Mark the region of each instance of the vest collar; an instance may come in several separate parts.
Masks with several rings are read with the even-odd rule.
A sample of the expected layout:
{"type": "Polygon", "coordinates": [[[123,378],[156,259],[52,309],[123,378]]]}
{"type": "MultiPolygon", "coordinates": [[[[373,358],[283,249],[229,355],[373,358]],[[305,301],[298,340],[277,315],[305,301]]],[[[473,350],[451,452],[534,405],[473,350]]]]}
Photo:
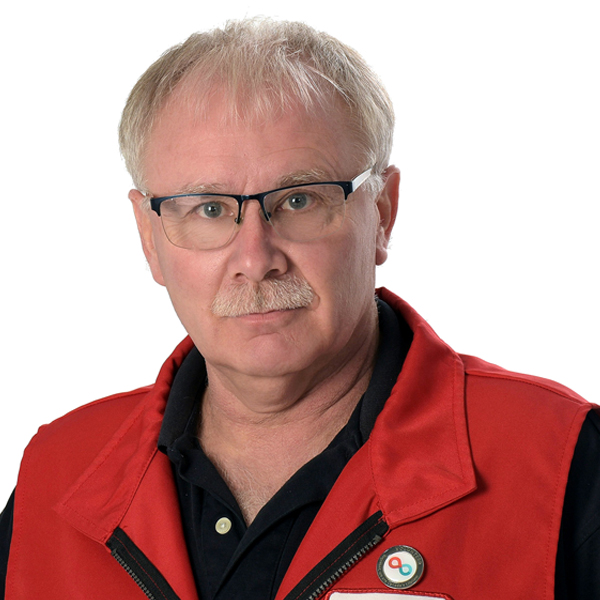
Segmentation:
{"type": "Polygon", "coordinates": [[[465,372],[462,360],[452,349],[442,342],[432,329],[408,304],[385,289],[380,289],[380,296],[405,318],[414,335],[404,366],[388,401],[376,423],[370,439],[369,460],[379,504],[389,525],[394,526],[425,516],[477,489],[468,435],[465,402],[465,372]]]}

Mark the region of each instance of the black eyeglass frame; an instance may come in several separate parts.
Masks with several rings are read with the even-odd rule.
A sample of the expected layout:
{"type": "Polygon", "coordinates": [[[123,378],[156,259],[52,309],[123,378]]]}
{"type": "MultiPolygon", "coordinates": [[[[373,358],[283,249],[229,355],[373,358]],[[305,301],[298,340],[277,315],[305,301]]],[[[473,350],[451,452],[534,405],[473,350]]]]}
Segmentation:
{"type": "Polygon", "coordinates": [[[225,197],[235,199],[238,203],[238,215],[234,222],[239,225],[242,221],[241,215],[243,203],[249,200],[256,200],[260,203],[261,210],[267,222],[270,222],[271,214],[267,212],[264,203],[264,198],[269,195],[277,192],[294,189],[318,185],[335,185],[340,187],[344,193],[344,201],[346,202],[350,194],[356,191],[368,178],[372,173],[372,166],[350,181],[331,181],[307,183],[281,187],[261,193],[248,195],[225,194],[219,193],[198,193],[182,194],[160,197],[150,197],[150,205],[152,210],[156,212],[159,217],[161,215],[160,206],[164,201],[185,197],[225,197]]]}

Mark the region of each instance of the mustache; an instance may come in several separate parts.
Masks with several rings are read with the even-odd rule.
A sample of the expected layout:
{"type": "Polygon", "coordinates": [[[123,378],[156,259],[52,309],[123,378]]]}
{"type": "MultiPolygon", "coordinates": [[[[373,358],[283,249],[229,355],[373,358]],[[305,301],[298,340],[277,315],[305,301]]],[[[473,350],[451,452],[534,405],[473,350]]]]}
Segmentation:
{"type": "Polygon", "coordinates": [[[236,317],[251,314],[308,307],[316,296],[310,285],[303,279],[293,275],[278,279],[267,279],[255,284],[235,284],[218,292],[211,305],[211,310],[214,315],[221,317],[236,317]]]}

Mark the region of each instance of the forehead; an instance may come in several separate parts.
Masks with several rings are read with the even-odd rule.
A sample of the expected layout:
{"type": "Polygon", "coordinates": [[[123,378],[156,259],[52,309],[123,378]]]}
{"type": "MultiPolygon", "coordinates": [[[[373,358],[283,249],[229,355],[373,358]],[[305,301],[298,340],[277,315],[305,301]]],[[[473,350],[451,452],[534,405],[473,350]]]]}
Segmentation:
{"type": "Polygon", "coordinates": [[[298,176],[334,179],[349,179],[362,167],[345,112],[340,105],[316,106],[310,113],[296,103],[278,114],[248,119],[232,116],[229,104],[222,94],[214,93],[199,111],[197,105],[181,95],[175,95],[159,113],[149,136],[144,159],[145,180],[149,192],[155,195],[166,195],[201,187],[233,193],[254,193],[282,185],[298,176]]]}

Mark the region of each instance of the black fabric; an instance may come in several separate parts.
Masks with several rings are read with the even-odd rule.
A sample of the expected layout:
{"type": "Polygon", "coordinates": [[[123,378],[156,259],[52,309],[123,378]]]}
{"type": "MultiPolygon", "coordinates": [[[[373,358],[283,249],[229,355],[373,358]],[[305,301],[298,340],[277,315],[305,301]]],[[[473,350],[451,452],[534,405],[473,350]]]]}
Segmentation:
{"type": "Polygon", "coordinates": [[[566,490],[556,564],[556,593],[555,600],[598,600],[600,596],[600,417],[594,411],[590,411],[583,425],[575,450],[566,490]]]}
{"type": "Polygon", "coordinates": [[[273,598],[301,541],[337,478],[349,460],[368,438],[375,421],[397,378],[413,335],[405,324],[400,325],[395,314],[387,304],[379,302],[380,339],[377,359],[369,386],[346,425],[338,434],[326,450],[302,467],[263,508],[249,527],[245,524],[240,508],[228,487],[201,448],[196,435],[200,400],[206,384],[206,371],[203,359],[195,348],[187,357],[177,373],[167,405],[158,445],[169,457],[173,463],[187,545],[200,597],[204,600],[240,597],[273,598]],[[215,525],[220,518],[228,518],[232,524],[231,530],[223,535],[216,532],[215,525]]]}
{"type": "Polygon", "coordinates": [[[4,510],[0,515],[0,597],[4,598],[6,576],[10,545],[12,535],[14,506],[14,498],[15,492],[13,491],[4,510]]]}

